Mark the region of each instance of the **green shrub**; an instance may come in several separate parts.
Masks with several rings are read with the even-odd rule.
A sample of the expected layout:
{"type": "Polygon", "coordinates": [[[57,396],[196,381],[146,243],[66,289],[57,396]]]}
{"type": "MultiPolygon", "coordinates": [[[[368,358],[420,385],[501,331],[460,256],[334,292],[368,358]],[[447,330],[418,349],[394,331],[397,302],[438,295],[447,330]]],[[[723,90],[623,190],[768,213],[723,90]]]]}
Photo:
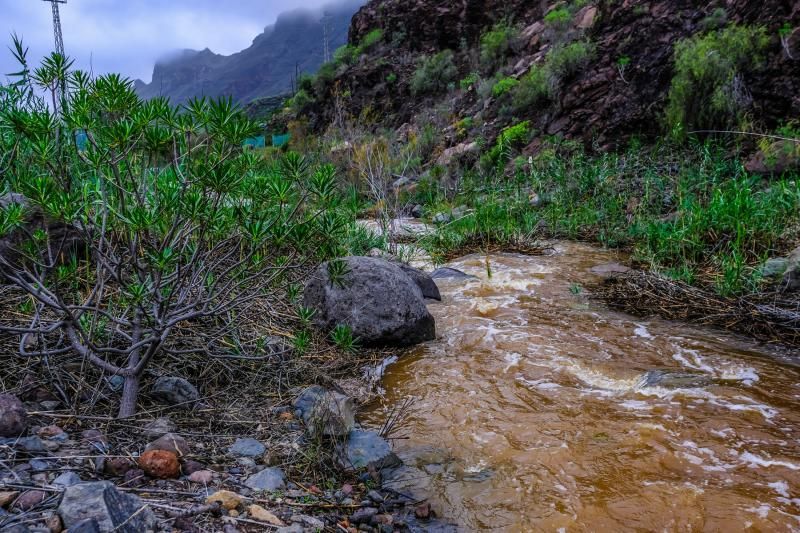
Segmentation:
{"type": "Polygon", "coordinates": [[[495,98],[499,98],[505,95],[514,89],[520,84],[519,80],[511,77],[506,77],[508,78],[503,78],[496,83],[495,84],[492,89],[492,94],[495,98]]]}
{"type": "Polygon", "coordinates": [[[397,74],[393,73],[389,73],[386,77],[386,81],[388,84],[392,84],[396,83],[397,79],[398,79],[397,74]]]}
{"type": "Polygon", "coordinates": [[[470,90],[474,86],[480,81],[480,77],[478,73],[473,72],[466,77],[461,80],[459,84],[460,88],[465,91],[470,90]]]}
{"type": "Polygon", "coordinates": [[[763,59],[762,55],[769,42],[765,29],[760,27],[732,26],[725,29],[679,41],[674,49],[675,71],[669,92],[666,113],[667,124],[675,138],[684,139],[688,131],[699,129],[713,129],[733,126],[743,119],[743,114],[750,104],[750,96],[744,84],[743,74],[761,63],[763,59]]]}
{"type": "Polygon", "coordinates": [[[374,29],[365,35],[360,42],[358,48],[358,55],[362,55],[364,53],[368,51],[383,40],[384,34],[383,30],[379,29],[374,29]]]}
{"type": "Polygon", "coordinates": [[[349,65],[353,63],[357,56],[356,54],[357,48],[351,45],[347,44],[337,49],[334,53],[334,62],[337,66],[343,64],[349,65]]]}
{"type": "Polygon", "coordinates": [[[503,166],[512,159],[513,151],[521,145],[529,141],[532,133],[529,121],[524,121],[506,128],[501,132],[496,141],[495,146],[481,159],[485,167],[494,166],[503,166]]]}
{"type": "Polygon", "coordinates": [[[575,74],[588,64],[594,58],[595,48],[594,44],[588,41],[577,41],[567,44],[562,44],[554,46],[547,54],[544,68],[546,73],[549,94],[553,95],[557,94],[564,80],[575,74]]]}
{"type": "Polygon", "coordinates": [[[481,66],[488,72],[494,72],[501,66],[511,51],[514,43],[518,38],[519,30],[507,22],[502,22],[497,24],[489,31],[481,37],[480,48],[480,58],[481,66]]]}
{"type": "Polygon", "coordinates": [[[560,7],[562,8],[555,9],[551,11],[545,16],[544,21],[546,24],[559,29],[564,29],[569,25],[572,19],[572,15],[570,11],[567,7],[560,7]]]}
{"type": "Polygon", "coordinates": [[[22,334],[21,357],[47,358],[54,376],[69,376],[64,366],[80,360],[82,378],[100,383],[109,375],[121,376],[123,383],[118,414],[121,419],[135,414],[142,377],[156,364],[175,357],[194,357],[201,366],[211,353],[245,353],[256,348],[253,331],[239,325],[242,314],[256,304],[270,323],[271,304],[285,296],[289,284],[300,280],[293,270],[341,254],[343,233],[352,218],[343,214],[333,165],[314,166],[299,154],[289,154],[273,162],[265,162],[255,151],[242,148],[245,140],[264,132],[229,99],[196,98],[176,109],[164,97],[144,101],[134,92],[133,82],[113,73],[94,78],[85,72],[69,70],[72,63],[60,54],[51,54],[31,73],[24,62],[25,50],[19,41],[14,43],[23,67],[12,86],[0,88],[0,190],[24,194],[26,206],[0,207],[0,238],[9,238],[2,263],[3,282],[14,286],[34,303],[27,317],[7,313],[0,322],[0,334],[22,334]],[[69,228],[66,242],[48,229],[18,231],[29,207],[61,228],[69,228]],[[196,347],[181,340],[189,329],[204,340],[196,347]],[[48,108],[42,95],[60,103],[57,113],[48,108]],[[74,140],[77,130],[87,139],[82,147],[74,140]],[[59,80],[68,80],[62,92],[59,80]]]}
{"type": "Polygon", "coordinates": [[[508,111],[513,114],[529,111],[532,107],[546,100],[550,97],[550,93],[545,70],[539,66],[533,66],[528,74],[521,79],[511,95],[508,111]]]}
{"type": "Polygon", "coordinates": [[[293,111],[298,112],[302,111],[303,109],[314,101],[312,97],[305,90],[301,89],[302,90],[298,90],[288,103],[289,107],[291,107],[293,111]]]}
{"type": "Polygon", "coordinates": [[[454,53],[450,50],[445,50],[435,55],[421,58],[411,81],[411,89],[414,94],[437,93],[445,91],[448,87],[458,76],[458,70],[454,62],[454,53]]]}

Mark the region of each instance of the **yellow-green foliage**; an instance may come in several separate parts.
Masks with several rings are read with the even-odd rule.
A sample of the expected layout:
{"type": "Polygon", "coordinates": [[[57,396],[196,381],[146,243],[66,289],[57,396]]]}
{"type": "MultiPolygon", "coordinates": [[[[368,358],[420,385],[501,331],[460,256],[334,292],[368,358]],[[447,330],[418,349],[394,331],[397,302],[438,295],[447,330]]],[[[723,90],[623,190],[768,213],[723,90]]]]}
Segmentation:
{"type": "Polygon", "coordinates": [[[694,129],[708,129],[731,126],[742,119],[742,115],[749,103],[749,96],[743,84],[742,73],[757,66],[763,61],[762,55],[770,40],[762,27],[731,26],[722,30],[681,40],[674,46],[675,74],[672,80],[666,112],[667,124],[675,137],[684,138],[687,132],[694,129]]]}
{"type": "Polygon", "coordinates": [[[502,64],[511,50],[514,42],[518,37],[519,32],[517,28],[504,21],[495,25],[493,29],[484,34],[481,39],[480,54],[481,65],[488,71],[493,71],[502,64]]]}
{"type": "Polygon", "coordinates": [[[555,9],[551,11],[545,16],[544,20],[547,24],[557,28],[563,28],[569,25],[572,19],[572,15],[567,7],[560,7],[562,8],[555,9]]]}
{"type": "Polygon", "coordinates": [[[500,79],[493,87],[492,90],[492,94],[495,98],[499,98],[508,93],[514,89],[519,85],[519,81],[517,79],[510,77],[500,79]]]}

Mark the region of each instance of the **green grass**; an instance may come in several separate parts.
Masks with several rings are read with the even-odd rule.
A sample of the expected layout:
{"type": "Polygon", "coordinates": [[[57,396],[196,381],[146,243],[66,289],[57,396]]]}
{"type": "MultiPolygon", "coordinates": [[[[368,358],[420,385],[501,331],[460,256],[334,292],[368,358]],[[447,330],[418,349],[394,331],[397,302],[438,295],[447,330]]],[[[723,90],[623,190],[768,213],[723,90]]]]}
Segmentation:
{"type": "Polygon", "coordinates": [[[672,277],[710,288],[723,295],[737,295],[757,290],[761,281],[757,272],[765,259],[785,252],[800,236],[800,180],[794,175],[767,184],[745,172],[741,164],[722,149],[703,144],[679,151],[665,146],[648,151],[636,146],[627,152],[589,157],[578,148],[563,145],[544,150],[509,179],[495,174],[468,174],[454,203],[470,206],[471,215],[439,228],[425,245],[435,258],[443,258],[473,242],[513,243],[532,235],[594,241],[609,247],[625,248],[633,252],[635,260],[672,277]],[[541,207],[533,207],[529,199],[533,191],[543,199],[541,207]]]}

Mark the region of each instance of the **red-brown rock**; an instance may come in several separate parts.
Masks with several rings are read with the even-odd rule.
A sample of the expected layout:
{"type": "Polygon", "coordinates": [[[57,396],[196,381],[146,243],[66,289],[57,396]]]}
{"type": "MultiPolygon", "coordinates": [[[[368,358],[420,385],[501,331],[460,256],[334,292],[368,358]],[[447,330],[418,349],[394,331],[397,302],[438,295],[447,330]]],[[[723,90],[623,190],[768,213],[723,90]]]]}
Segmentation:
{"type": "Polygon", "coordinates": [[[164,450],[151,450],[143,453],[139,459],[139,467],[148,475],[155,478],[164,479],[172,479],[177,478],[180,474],[180,466],[177,455],[172,452],[164,450]]]}
{"type": "Polygon", "coordinates": [[[27,412],[21,401],[16,397],[10,394],[0,394],[0,437],[17,437],[24,433],[28,425],[28,421],[27,412]]]}
{"type": "Polygon", "coordinates": [[[41,504],[46,499],[47,495],[45,492],[37,490],[23,492],[16,500],[12,506],[17,509],[24,511],[32,509],[41,504]]]}

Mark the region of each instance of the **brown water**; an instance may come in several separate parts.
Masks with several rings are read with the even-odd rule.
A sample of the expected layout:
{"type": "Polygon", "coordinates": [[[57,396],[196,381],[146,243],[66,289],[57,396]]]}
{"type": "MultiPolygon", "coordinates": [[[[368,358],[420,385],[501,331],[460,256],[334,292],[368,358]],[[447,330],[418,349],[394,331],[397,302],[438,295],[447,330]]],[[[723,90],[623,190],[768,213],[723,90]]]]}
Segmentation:
{"type": "Polygon", "coordinates": [[[570,290],[573,284],[588,284],[598,279],[589,269],[616,259],[612,253],[576,244],[559,244],[553,256],[494,255],[489,258],[492,274],[488,279],[485,256],[469,256],[448,265],[481,278],[471,281],[448,280],[440,283],[444,302],[428,306],[437,319],[438,339],[412,351],[391,367],[384,378],[385,402],[367,413],[367,422],[377,424],[407,397],[415,399],[394,446],[409,466],[395,487],[429,497],[435,509],[467,530],[542,531],[800,531],[800,372],[788,356],[732,335],[659,320],[641,320],[609,310],[570,290]],[[697,372],[715,380],[711,385],[676,389],[643,385],[642,374],[655,368],[697,372]]]}

